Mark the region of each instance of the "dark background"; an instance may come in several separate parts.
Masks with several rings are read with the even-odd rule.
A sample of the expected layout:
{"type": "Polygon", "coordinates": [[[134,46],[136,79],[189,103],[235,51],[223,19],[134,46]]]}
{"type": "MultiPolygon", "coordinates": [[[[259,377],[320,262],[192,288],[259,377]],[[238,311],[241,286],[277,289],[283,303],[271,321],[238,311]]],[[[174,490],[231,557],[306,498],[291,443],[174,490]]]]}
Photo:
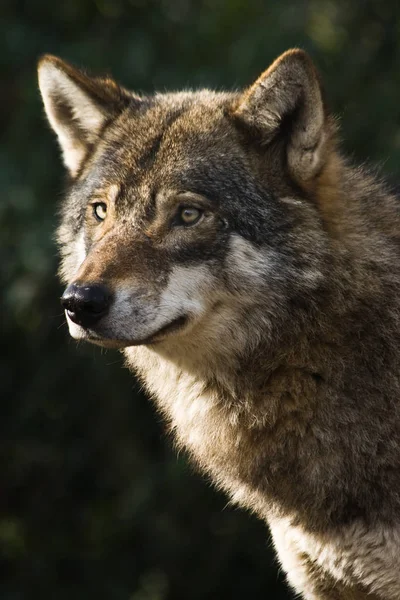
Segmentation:
{"type": "Polygon", "coordinates": [[[137,600],[290,599],[277,567],[265,526],[243,511],[226,506],[226,498],[212,489],[210,483],[193,473],[184,456],[177,457],[150,402],[142,394],[117,353],[79,345],[69,339],[58,299],[62,291],[56,279],[57,253],[53,238],[57,208],[62,190],[63,171],[55,138],[46,124],[36,82],[36,61],[40,54],[49,51],[99,74],[111,73],[126,86],[143,92],[192,86],[235,87],[250,84],[280,52],[295,45],[309,50],[322,72],[332,109],[341,120],[344,150],[358,161],[378,162],[384,172],[397,175],[400,169],[400,5],[397,1],[333,0],[263,2],[255,0],[128,0],[69,0],[64,2],[0,0],[0,132],[0,316],[1,320],[0,409],[0,599],[137,600]]]}

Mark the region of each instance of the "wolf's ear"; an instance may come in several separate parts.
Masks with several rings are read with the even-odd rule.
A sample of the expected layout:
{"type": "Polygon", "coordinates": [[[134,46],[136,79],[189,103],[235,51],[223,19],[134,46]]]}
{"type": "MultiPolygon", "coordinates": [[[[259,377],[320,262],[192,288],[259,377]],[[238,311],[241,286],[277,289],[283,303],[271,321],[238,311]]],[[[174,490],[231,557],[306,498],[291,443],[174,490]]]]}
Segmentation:
{"type": "Polygon", "coordinates": [[[91,78],[60,59],[50,55],[46,55],[39,61],[38,68],[39,85],[48,119],[58,138],[63,154],[64,162],[72,177],[76,175],[87,153],[106,123],[121,112],[136,97],[121,88],[113,80],[91,78]]]}
{"type": "Polygon", "coordinates": [[[259,136],[263,143],[268,143],[282,130],[289,131],[287,151],[288,167],[293,177],[300,183],[310,181],[323,167],[326,156],[326,148],[330,129],[319,76],[309,56],[303,50],[295,49],[286,52],[278,58],[240,98],[233,111],[233,115],[259,136]]]}

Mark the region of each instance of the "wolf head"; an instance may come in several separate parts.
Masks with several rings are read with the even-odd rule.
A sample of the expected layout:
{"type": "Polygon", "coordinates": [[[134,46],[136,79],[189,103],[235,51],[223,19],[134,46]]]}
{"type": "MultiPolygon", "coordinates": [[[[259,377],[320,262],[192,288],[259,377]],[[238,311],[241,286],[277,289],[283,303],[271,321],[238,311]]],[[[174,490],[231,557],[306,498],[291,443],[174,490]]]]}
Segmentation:
{"type": "Polygon", "coordinates": [[[319,78],[310,58],[301,50],[287,51],[245,92],[219,93],[204,90],[140,97],[118,86],[112,79],[91,78],[57,58],[44,55],[39,64],[39,82],[49,122],[57,135],[70,180],[58,235],[62,255],[61,276],[67,287],[62,300],[72,337],[109,347],[119,348],[142,344],[164,346],[178,342],[181,349],[189,348],[193,340],[209,349],[233,342],[240,350],[285,328],[295,328],[296,314],[311,310],[324,287],[329,263],[329,244],[324,225],[322,201],[335,187],[334,125],[326,110],[319,78]]]}

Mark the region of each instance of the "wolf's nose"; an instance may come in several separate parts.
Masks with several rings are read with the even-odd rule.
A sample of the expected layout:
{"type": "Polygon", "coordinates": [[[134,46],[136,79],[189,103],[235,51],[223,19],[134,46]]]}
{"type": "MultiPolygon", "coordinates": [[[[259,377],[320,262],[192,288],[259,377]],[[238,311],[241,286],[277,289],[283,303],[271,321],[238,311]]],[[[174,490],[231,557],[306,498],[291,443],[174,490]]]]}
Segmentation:
{"type": "Polygon", "coordinates": [[[67,312],[69,318],[75,323],[80,325],[85,328],[91,327],[105,315],[108,311],[111,299],[111,294],[107,287],[101,284],[97,284],[81,283],[82,284],[73,283],[68,286],[61,298],[61,303],[63,307],[67,312]]]}

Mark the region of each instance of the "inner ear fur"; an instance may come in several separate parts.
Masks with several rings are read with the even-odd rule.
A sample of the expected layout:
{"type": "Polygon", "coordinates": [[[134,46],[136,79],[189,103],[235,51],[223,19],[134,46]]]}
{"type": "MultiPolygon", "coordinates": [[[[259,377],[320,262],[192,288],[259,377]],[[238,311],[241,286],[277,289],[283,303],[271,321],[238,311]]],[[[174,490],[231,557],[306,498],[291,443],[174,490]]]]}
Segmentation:
{"type": "Polygon", "coordinates": [[[63,154],[65,164],[71,175],[76,176],[85,157],[107,123],[121,113],[123,109],[131,103],[141,101],[133,95],[120,87],[111,79],[93,78],[58,58],[50,55],[45,55],[40,60],[38,66],[39,85],[48,119],[58,138],[63,154]]]}
{"type": "Polygon", "coordinates": [[[267,144],[281,132],[287,134],[287,161],[290,174],[297,183],[306,185],[319,175],[327,162],[332,149],[335,126],[328,114],[319,75],[312,61],[306,52],[294,48],[282,54],[256,81],[250,88],[243,93],[233,108],[232,115],[260,138],[262,143],[267,144]]]}

